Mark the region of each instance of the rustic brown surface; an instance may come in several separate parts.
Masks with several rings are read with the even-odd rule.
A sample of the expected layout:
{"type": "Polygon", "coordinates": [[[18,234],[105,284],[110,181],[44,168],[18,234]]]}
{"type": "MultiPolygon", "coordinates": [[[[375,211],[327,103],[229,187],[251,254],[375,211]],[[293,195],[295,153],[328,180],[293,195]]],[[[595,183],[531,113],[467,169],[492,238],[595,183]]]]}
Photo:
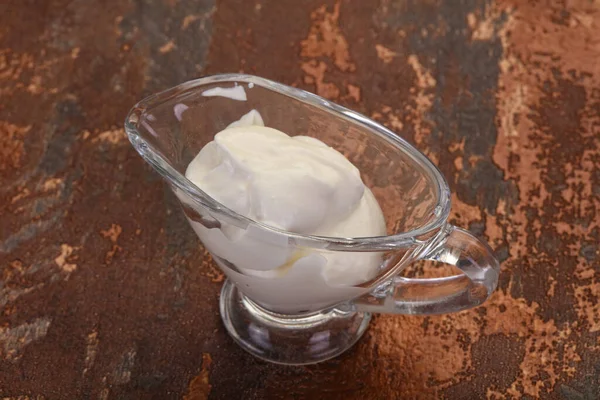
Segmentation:
{"type": "Polygon", "coordinates": [[[0,396],[15,399],[115,399],[134,398],[239,399],[281,398],[374,399],[421,398],[502,398],[600,399],[600,4],[596,1],[466,1],[121,0],[2,0],[0,12],[0,396]],[[217,315],[217,295],[223,278],[210,263],[169,191],[127,143],[121,125],[128,108],[143,96],[204,74],[235,71],[252,73],[311,90],[379,120],[409,140],[434,160],[447,177],[454,192],[452,221],[489,240],[503,263],[500,289],[484,307],[459,314],[434,317],[380,316],[356,348],[338,359],[317,366],[296,368],[267,365],[242,352],[227,336],[217,315]]]}

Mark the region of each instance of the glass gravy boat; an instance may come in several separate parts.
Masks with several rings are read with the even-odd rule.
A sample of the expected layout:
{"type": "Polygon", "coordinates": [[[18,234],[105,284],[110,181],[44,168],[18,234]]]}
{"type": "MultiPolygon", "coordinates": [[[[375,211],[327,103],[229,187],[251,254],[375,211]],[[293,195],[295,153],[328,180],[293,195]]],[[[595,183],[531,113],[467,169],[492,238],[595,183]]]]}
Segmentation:
{"type": "Polygon", "coordinates": [[[447,182],[430,160],[404,140],[386,128],[366,117],[308,92],[250,75],[226,74],[193,80],[147,98],[135,105],[126,118],[125,129],[134,148],[166,181],[179,199],[190,224],[227,278],[220,296],[220,312],[227,331],[248,352],[268,361],[284,364],[309,364],[335,357],[353,345],[363,334],[373,313],[432,314],[454,312],[474,307],[484,302],[498,285],[499,265],[489,246],[466,231],[449,224],[450,194],[447,182]],[[387,236],[355,238],[306,236],[280,230],[249,219],[232,211],[209,196],[184,176],[189,163],[214,135],[253,109],[259,111],[266,126],[278,129],[291,136],[305,135],[317,138],[341,152],[360,170],[363,181],[373,192],[383,211],[387,226],[387,236]],[[462,274],[441,278],[419,279],[398,276],[406,266],[422,258],[456,266],[462,274]],[[342,275],[333,281],[326,276],[327,266],[333,259],[337,263],[362,263],[366,272],[361,276],[342,275]]]}

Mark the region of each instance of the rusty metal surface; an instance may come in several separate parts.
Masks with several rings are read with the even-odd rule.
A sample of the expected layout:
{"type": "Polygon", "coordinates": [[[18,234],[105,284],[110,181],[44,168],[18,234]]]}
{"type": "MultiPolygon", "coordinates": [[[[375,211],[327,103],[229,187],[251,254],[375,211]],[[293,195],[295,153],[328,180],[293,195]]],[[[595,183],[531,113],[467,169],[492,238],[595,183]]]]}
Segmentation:
{"type": "Polygon", "coordinates": [[[234,399],[325,398],[329,399],[472,398],[600,399],[600,4],[596,1],[447,1],[139,0],[94,2],[83,0],[29,1],[4,0],[0,6],[0,395],[13,399],[118,399],[139,398],[234,399]],[[226,335],[218,317],[218,292],[223,278],[206,256],[168,189],[130,147],[120,126],[129,107],[145,95],[204,74],[235,71],[252,73],[311,90],[381,121],[423,150],[443,170],[454,192],[452,221],[489,240],[503,262],[500,289],[484,307],[458,314],[432,317],[378,316],[361,342],[345,356],[314,367],[290,368],[265,364],[244,353],[226,335]]]}

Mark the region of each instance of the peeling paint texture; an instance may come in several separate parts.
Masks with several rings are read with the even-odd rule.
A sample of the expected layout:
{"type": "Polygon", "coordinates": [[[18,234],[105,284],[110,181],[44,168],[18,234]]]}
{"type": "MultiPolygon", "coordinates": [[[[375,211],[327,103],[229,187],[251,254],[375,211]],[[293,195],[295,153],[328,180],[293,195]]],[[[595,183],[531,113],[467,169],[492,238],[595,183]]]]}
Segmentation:
{"type": "MultiPolygon", "coordinates": [[[[0,13],[0,399],[119,399],[123,398],[252,399],[600,399],[600,2],[587,0],[557,1],[500,0],[496,1],[205,0],[41,1],[3,0],[0,13]],[[142,97],[201,75],[244,71],[303,88],[372,117],[411,142],[439,165],[453,190],[451,222],[467,228],[491,243],[502,264],[500,288],[483,307],[456,314],[430,317],[377,316],[363,339],[349,353],[321,365],[293,368],[266,364],[241,351],[226,334],[218,316],[218,294],[224,278],[190,229],[171,192],[129,145],[121,125],[129,108],[142,97]]],[[[426,263],[414,271],[429,274],[433,266],[426,263]]]]}

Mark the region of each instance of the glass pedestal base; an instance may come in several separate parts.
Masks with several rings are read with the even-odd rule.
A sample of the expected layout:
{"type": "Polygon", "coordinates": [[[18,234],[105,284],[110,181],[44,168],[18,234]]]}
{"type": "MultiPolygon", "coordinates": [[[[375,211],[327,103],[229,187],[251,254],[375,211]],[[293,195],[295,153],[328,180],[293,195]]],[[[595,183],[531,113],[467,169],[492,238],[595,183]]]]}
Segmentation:
{"type": "Polygon", "coordinates": [[[298,316],[277,314],[264,309],[242,294],[228,279],[222,288],[220,300],[220,314],[228,332],[243,349],[257,357],[270,362],[288,365],[300,365],[317,363],[336,357],[354,345],[365,331],[371,318],[370,313],[334,309],[307,315],[298,316]]]}

